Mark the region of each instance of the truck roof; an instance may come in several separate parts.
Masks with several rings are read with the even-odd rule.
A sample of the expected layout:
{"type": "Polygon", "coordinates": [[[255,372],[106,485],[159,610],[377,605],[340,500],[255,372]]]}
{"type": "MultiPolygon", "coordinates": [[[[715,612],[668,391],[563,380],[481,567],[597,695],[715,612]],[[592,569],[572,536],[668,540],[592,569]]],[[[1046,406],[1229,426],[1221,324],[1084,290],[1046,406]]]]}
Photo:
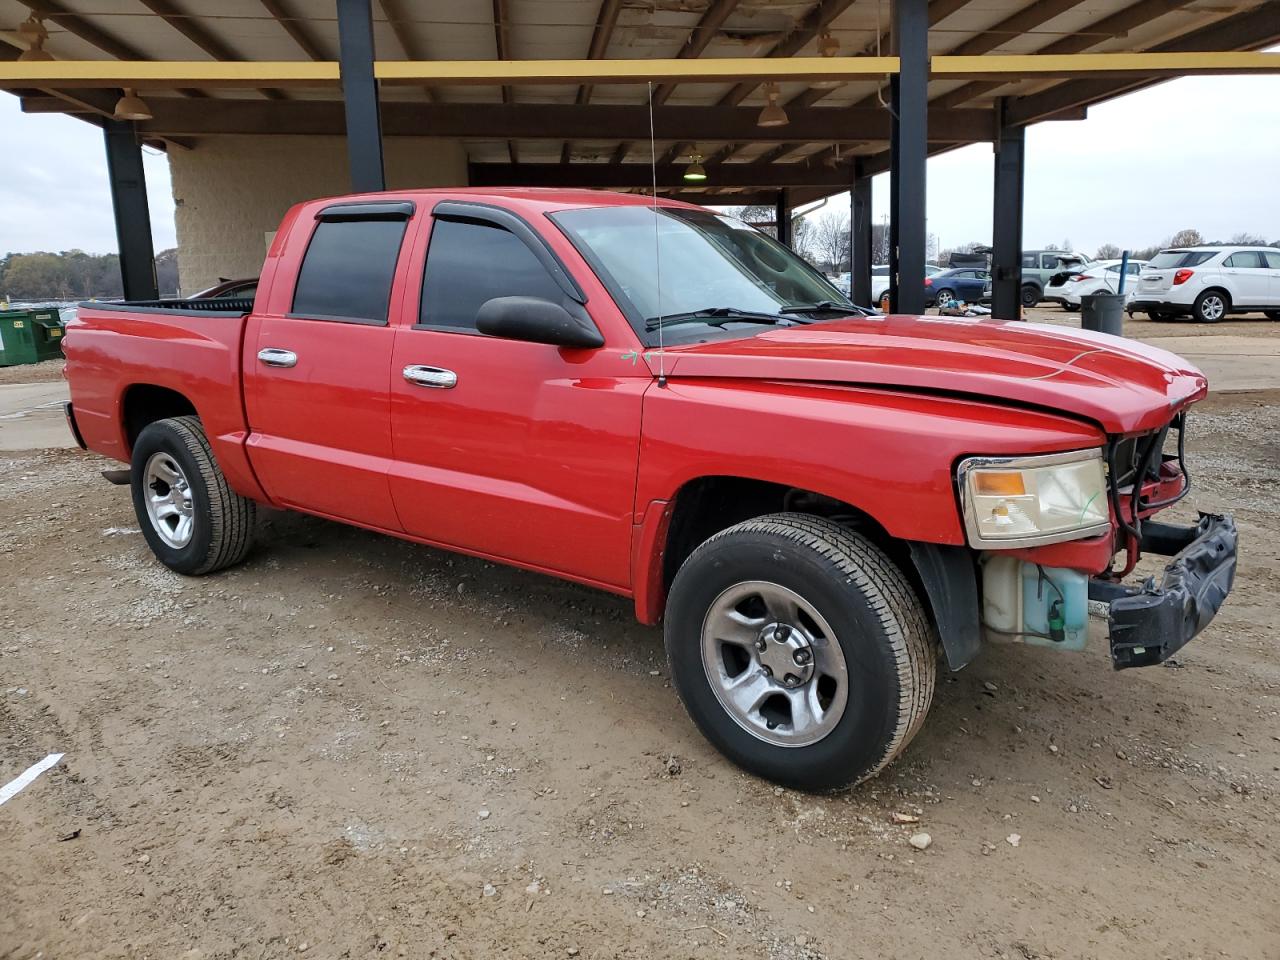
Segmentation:
{"type": "MultiPolygon", "coordinates": [[[[642,194],[629,194],[603,189],[532,187],[445,187],[386,191],[378,193],[353,194],[324,198],[324,203],[358,200],[399,199],[448,199],[482,201],[540,212],[551,212],[567,209],[612,206],[650,206],[654,204],[654,197],[642,194]]],[[[659,197],[656,204],[667,207],[697,208],[695,204],[659,197]]]]}

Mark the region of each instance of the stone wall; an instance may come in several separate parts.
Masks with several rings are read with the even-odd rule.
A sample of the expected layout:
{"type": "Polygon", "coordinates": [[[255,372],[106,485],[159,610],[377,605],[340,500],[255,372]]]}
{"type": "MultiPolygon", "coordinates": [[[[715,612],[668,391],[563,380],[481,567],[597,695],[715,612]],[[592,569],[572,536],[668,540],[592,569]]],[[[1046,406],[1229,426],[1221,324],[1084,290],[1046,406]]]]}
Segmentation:
{"type": "MultiPolygon", "coordinates": [[[[169,156],[175,202],[180,284],[184,296],[213,285],[221,278],[255,277],[260,272],[269,239],[286,210],[298,201],[350,192],[345,138],[339,137],[269,136],[238,136],[205,138],[189,150],[171,149],[169,156]]],[[[458,141],[396,137],[384,141],[388,189],[466,185],[466,152],[458,141]]]]}

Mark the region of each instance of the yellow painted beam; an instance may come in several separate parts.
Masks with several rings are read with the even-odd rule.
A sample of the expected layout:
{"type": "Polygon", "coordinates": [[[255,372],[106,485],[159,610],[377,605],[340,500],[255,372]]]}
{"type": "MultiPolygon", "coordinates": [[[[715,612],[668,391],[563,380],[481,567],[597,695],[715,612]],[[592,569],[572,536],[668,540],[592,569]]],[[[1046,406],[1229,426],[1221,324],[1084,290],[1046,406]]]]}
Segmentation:
{"type": "Polygon", "coordinates": [[[987,79],[1013,82],[1020,79],[1074,77],[1171,76],[1201,74],[1237,74],[1280,73],[1280,53],[1246,52],[1185,52],[1181,53],[1108,53],[1051,55],[1035,54],[1026,55],[938,56],[931,57],[931,77],[941,79],[987,79]]]}
{"type": "MultiPolygon", "coordinates": [[[[679,82],[684,83],[718,83],[744,80],[777,81],[852,80],[898,73],[898,57],[740,58],[627,60],[432,61],[380,61],[375,64],[375,76],[388,84],[471,85],[679,82]]],[[[245,87],[330,86],[340,81],[337,62],[252,61],[248,62],[100,60],[94,61],[0,62],[0,87],[245,87]]]]}

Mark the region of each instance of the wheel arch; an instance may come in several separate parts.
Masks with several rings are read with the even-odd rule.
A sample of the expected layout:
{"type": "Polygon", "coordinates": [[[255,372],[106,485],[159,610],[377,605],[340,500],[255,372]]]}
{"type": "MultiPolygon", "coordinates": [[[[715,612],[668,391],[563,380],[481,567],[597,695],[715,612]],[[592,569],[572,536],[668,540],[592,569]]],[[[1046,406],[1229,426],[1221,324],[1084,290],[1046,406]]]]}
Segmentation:
{"type": "Polygon", "coordinates": [[[698,545],[718,532],[755,517],[781,512],[794,512],[826,517],[861,533],[884,552],[907,577],[919,595],[940,637],[950,668],[957,671],[975,657],[980,644],[978,578],[974,557],[969,548],[903,540],[891,535],[873,515],[855,504],[823,493],[773,481],[734,475],[709,475],[687,480],[669,500],[649,512],[637,541],[639,554],[634,565],[636,613],[641,622],[656,624],[664,613],[669,588],[682,564],[698,545]]]}
{"type": "Polygon", "coordinates": [[[154,422],[168,418],[188,415],[200,417],[193,402],[184,393],[172,388],[152,383],[133,383],[125,387],[120,396],[120,424],[127,451],[131,451],[141,431],[154,422]]]}

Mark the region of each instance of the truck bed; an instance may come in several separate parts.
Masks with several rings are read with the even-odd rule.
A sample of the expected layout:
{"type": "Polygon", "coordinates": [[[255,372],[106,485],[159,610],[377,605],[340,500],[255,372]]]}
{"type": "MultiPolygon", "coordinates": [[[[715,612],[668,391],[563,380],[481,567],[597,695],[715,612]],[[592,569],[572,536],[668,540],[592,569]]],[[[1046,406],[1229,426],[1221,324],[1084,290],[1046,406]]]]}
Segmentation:
{"type": "Polygon", "coordinates": [[[263,497],[243,450],[248,431],[244,410],[241,379],[243,338],[253,299],[155,300],[110,303],[86,302],[79,305],[77,318],[68,324],[64,348],[74,421],[87,449],[127,464],[136,433],[129,414],[130,402],[144,398],[151,405],[170,397],[175,407],[170,415],[199,414],[215,454],[233,488],[247,496],[263,497]]]}

